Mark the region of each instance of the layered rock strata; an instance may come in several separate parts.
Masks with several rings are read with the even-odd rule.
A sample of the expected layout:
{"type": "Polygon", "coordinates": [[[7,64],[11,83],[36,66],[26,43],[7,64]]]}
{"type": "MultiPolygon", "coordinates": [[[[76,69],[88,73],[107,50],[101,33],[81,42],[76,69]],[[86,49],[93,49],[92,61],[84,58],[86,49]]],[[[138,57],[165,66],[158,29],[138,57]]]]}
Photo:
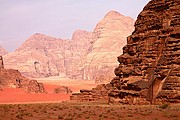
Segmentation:
{"type": "Polygon", "coordinates": [[[8,54],[4,56],[5,60],[5,66],[8,68],[15,68],[19,70],[23,75],[31,77],[41,77],[58,76],[63,76],[68,77],[73,79],[96,80],[96,82],[102,82],[106,80],[109,81],[114,77],[113,70],[117,65],[116,56],[122,53],[121,47],[123,47],[126,43],[126,36],[129,35],[133,31],[134,27],[133,28],[134,21],[132,18],[124,16],[119,13],[115,11],[109,11],[105,16],[96,26],[93,32],[89,32],[81,30],[78,30],[73,33],[71,40],[65,40],[58,38],[51,37],[43,34],[38,33],[33,35],[29,38],[14,52],[8,54]]]}
{"type": "Polygon", "coordinates": [[[32,82],[32,80],[30,80],[27,78],[21,75],[21,74],[18,70],[12,69],[6,69],[3,67],[1,67],[2,64],[1,63],[3,63],[3,60],[1,55],[0,58],[1,58],[0,61],[0,84],[1,88],[6,87],[17,88],[21,88],[28,92],[29,93],[44,93],[45,91],[44,87],[42,83],[38,83],[38,82],[34,80],[34,82],[37,84],[35,85],[32,82]],[[37,86],[38,87],[35,87],[33,86],[37,86]]]}
{"type": "Polygon", "coordinates": [[[115,11],[109,11],[105,16],[96,26],[93,32],[94,38],[94,40],[92,46],[92,50],[86,57],[84,65],[84,79],[91,80],[96,80],[96,83],[100,83],[104,81],[110,81],[114,76],[113,70],[117,67],[118,62],[116,60],[117,56],[123,52],[122,48],[126,43],[126,36],[130,35],[131,33],[134,29],[133,24],[134,24],[134,20],[132,18],[122,15],[119,13],[115,11]]]}
{"type": "MultiPolygon", "coordinates": [[[[166,102],[175,103],[180,103],[180,9],[180,1],[178,0],[159,1],[155,0],[151,0],[144,8],[142,12],[139,14],[137,19],[135,23],[135,30],[132,35],[127,38],[127,45],[123,47],[123,54],[118,57],[119,66],[114,71],[116,76],[110,83],[104,86],[110,86],[110,89],[105,89],[108,102],[116,103],[131,104],[157,104],[166,102]]],[[[82,93],[74,94],[70,99],[75,100],[81,101],[83,97],[88,98],[82,94],[85,92],[79,91],[82,93]]],[[[93,92],[89,90],[88,94],[90,98],[86,99],[87,101],[93,98],[93,92]]],[[[102,96],[100,94],[99,98],[102,96]]]]}
{"type": "Polygon", "coordinates": [[[87,54],[89,52],[88,49],[91,44],[90,43],[92,34],[88,32],[77,30],[73,35],[73,40],[63,40],[59,38],[56,38],[48,36],[43,34],[37,33],[33,35],[20,46],[15,52],[8,54],[4,56],[5,60],[5,66],[8,68],[15,68],[19,70],[23,75],[30,77],[39,77],[60,76],[66,76],[73,77],[73,73],[77,76],[82,76],[80,68],[84,62],[84,58],[87,54]],[[81,39],[77,38],[78,35],[81,39]]]}
{"type": "Polygon", "coordinates": [[[35,80],[30,80],[27,86],[27,93],[46,93],[43,83],[40,83],[35,80]]]}
{"type": "Polygon", "coordinates": [[[54,89],[54,93],[59,94],[71,94],[72,92],[73,91],[69,88],[65,86],[60,86],[54,89]]]}

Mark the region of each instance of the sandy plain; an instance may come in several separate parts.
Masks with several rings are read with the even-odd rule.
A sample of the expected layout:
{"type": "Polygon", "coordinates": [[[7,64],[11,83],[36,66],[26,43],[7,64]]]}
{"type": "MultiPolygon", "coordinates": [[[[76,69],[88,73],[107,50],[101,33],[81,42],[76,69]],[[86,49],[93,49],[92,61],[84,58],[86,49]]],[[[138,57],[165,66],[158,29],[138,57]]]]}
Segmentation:
{"type": "Polygon", "coordinates": [[[0,103],[2,104],[6,103],[7,104],[24,103],[51,103],[55,102],[68,101],[70,98],[71,94],[58,94],[54,93],[54,89],[60,86],[66,86],[70,88],[73,92],[79,92],[81,88],[82,89],[91,89],[91,88],[96,86],[97,84],[94,83],[94,81],[73,80],[72,79],[56,77],[52,77],[48,78],[44,78],[38,79],[37,77],[38,82],[44,83],[45,88],[47,93],[39,94],[32,94],[26,93],[23,89],[15,88],[4,88],[4,90],[2,91],[0,91],[0,103]]]}
{"type": "Polygon", "coordinates": [[[110,105],[107,103],[85,102],[80,103],[76,102],[69,101],[71,94],[56,94],[52,91],[59,86],[66,86],[70,88],[74,92],[79,92],[80,89],[90,89],[98,85],[91,81],[71,80],[66,78],[52,77],[50,78],[46,78],[36,79],[40,82],[44,83],[47,93],[41,94],[30,94],[26,93],[21,89],[9,88],[5,88],[4,91],[0,91],[0,120],[59,120],[57,119],[66,120],[180,120],[180,104],[176,104],[150,105],[110,105]]]}

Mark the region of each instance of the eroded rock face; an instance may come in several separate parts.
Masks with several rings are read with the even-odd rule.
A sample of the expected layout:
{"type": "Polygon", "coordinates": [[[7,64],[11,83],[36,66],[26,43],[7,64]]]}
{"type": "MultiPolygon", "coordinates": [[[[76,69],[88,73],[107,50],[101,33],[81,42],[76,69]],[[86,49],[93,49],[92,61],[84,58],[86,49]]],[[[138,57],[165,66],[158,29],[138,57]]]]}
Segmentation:
{"type": "Polygon", "coordinates": [[[74,32],[71,39],[69,43],[69,48],[65,51],[69,51],[69,53],[65,55],[66,63],[66,67],[65,65],[66,71],[66,76],[73,79],[83,79],[84,74],[84,65],[86,58],[86,57],[92,50],[92,41],[94,41],[93,34],[92,32],[88,32],[83,30],[78,30],[74,32]]]}
{"type": "Polygon", "coordinates": [[[73,91],[69,88],[65,86],[62,86],[58,87],[54,89],[54,93],[59,94],[71,94],[72,92],[73,91]]]}
{"type": "Polygon", "coordinates": [[[35,80],[30,80],[27,86],[27,92],[30,93],[45,93],[46,92],[44,87],[43,83],[39,83],[35,80]]]}
{"type": "Polygon", "coordinates": [[[132,18],[124,16],[115,11],[111,11],[98,23],[93,32],[89,32],[81,30],[78,30],[73,33],[71,40],[65,40],[48,36],[41,34],[34,34],[19,47],[15,52],[5,55],[5,68],[15,68],[19,70],[22,74],[31,77],[41,77],[56,76],[60,75],[61,76],[65,76],[73,79],[96,80],[99,84],[99,82],[110,81],[114,77],[113,70],[117,65],[116,57],[122,52],[121,48],[126,44],[126,36],[130,35],[133,30],[133,25],[134,21],[132,18]]]}
{"type": "Polygon", "coordinates": [[[91,33],[84,31],[79,31],[81,30],[74,32],[72,40],[64,40],[57,38],[50,37],[43,34],[38,33],[33,35],[14,52],[9,54],[5,55],[5,67],[8,68],[13,68],[11,67],[18,69],[24,75],[31,77],[41,77],[56,76],[60,75],[64,76],[68,76],[72,75],[72,70],[75,75],[79,75],[81,71],[79,69],[80,66],[82,66],[84,58],[87,54],[88,52],[89,44],[88,44],[91,39],[91,33]]]}
{"type": "Polygon", "coordinates": [[[63,40],[51,37],[41,34],[37,33],[32,36],[21,46],[14,52],[6,55],[4,56],[5,62],[5,67],[8,68],[13,68],[17,69],[24,75],[31,77],[38,77],[54,75],[58,75],[60,70],[61,74],[65,73],[64,60],[64,56],[62,56],[62,54],[64,50],[63,44],[65,44],[63,40]]]}
{"type": "Polygon", "coordinates": [[[71,97],[70,95],[70,100],[73,100],[79,102],[94,101],[103,102],[107,102],[109,100],[109,96],[108,95],[113,88],[111,84],[106,84],[106,85],[104,84],[100,84],[102,85],[99,85],[95,88],[91,89],[93,90],[85,90],[87,89],[80,90],[80,93],[73,93],[71,97]]]}
{"type": "Polygon", "coordinates": [[[0,68],[4,68],[3,58],[4,57],[0,56],[0,68]]]}
{"type": "Polygon", "coordinates": [[[6,54],[8,54],[8,53],[5,49],[0,46],[0,56],[2,56],[6,54]]]}
{"type": "Polygon", "coordinates": [[[121,53],[122,53],[122,49],[121,49],[126,43],[126,37],[131,34],[131,33],[134,29],[133,24],[134,24],[134,20],[132,18],[124,16],[119,13],[115,11],[109,11],[105,16],[96,26],[93,32],[95,41],[93,41],[92,52],[89,53],[86,58],[84,66],[84,79],[92,80],[96,80],[96,82],[110,81],[114,76],[113,69],[118,66],[116,65],[118,64],[116,60],[117,56],[121,53]]]}
{"type": "MultiPolygon", "coordinates": [[[[165,0],[161,1],[155,0],[151,0],[144,8],[142,12],[139,15],[135,24],[135,30],[132,35],[127,38],[127,44],[123,49],[123,54],[118,57],[119,66],[114,71],[116,76],[110,83],[112,87],[111,90],[106,90],[109,96],[108,101],[113,103],[134,104],[147,104],[151,103],[155,104],[167,102],[178,103],[180,102],[180,39],[180,0],[165,0]]],[[[75,95],[71,98],[74,100],[83,98],[82,96],[83,92],[78,95],[75,95]]],[[[94,95],[90,92],[88,92],[89,96],[94,95]]]]}
{"type": "MultiPolygon", "coordinates": [[[[0,67],[0,85],[2,88],[5,87],[20,88],[22,88],[29,93],[33,92],[36,93],[44,93],[45,91],[44,87],[42,83],[39,83],[35,80],[33,81],[37,84],[38,84],[38,89],[33,87],[35,86],[32,83],[31,85],[32,81],[33,80],[30,80],[27,78],[21,75],[21,74],[18,70],[12,69],[5,69],[2,67],[0,67]],[[31,91],[28,89],[33,88],[35,89],[31,89],[31,91]]],[[[3,60],[1,56],[0,59],[1,57],[0,61],[1,63],[1,59],[3,63],[3,60]]]]}

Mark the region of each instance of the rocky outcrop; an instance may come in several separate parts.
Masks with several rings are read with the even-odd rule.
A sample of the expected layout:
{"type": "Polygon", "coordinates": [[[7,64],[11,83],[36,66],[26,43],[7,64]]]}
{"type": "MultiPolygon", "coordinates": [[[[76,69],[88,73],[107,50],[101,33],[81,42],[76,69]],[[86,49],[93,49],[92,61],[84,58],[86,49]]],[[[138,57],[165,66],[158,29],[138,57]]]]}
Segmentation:
{"type": "MultiPolygon", "coordinates": [[[[180,40],[180,0],[175,0],[163,1],[151,0],[144,8],[142,12],[139,15],[135,23],[135,31],[127,39],[127,44],[123,48],[123,54],[118,57],[119,66],[114,71],[116,76],[110,83],[104,86],[110,86],[111,88],[105,90],[108,96],[108,102],[112,103],[133,104],[157,104],[166,102],[175,103],[180,103],[180,40]]],[[[73,100],[78,100],[83,98],[83,91],[77,95],[75,94],[70,98],[73,100]]],[[[88,92],[89,96],[93,95],[92,91],[88,92]]]]}
{"type": "Polygon", "coordinates": [[[54,89],[54,93],[59,94],[71,94],[72,92],[73,91],[69,88],[65,86],[60,86],[54,89]]]}
{"type": "Polygon", "coordinates": [[[132,18],[124,16],[115,11],[110,11],[96,26],[93,32],[89,32],[81,30],[78,30],[73,33],[71,40],[65,40],[58,38],[51,37],[43,34],[38,33],[33,35],[24,42],[15,52],[5,55],[5,64],[6,68],[15,68],[19,70],[23,75],[31,77],[41,77],[56,76],[60,75],[61,76],[65,76],[73,79],[77,79],[96,80],[96,82],[110,81],[114,76],[112,71],[117,65],[116,57],[119,53],[123,53],[120,47],[123,47],[126,43],[126,36],[130,35],[133,30],[133,25],[134,21],[132,18]]]}
{"type": "Polygon", "coordinates": [[[71,97],[70,95],[70,100],[73,100],[79,102],[94,101],[103,102],[107,102],[109,99],[109,95],[108,97],[109,92],[113,89],[111,84],[106,84],[108,85],[102,84],[100,85],[99,85],[95,88],[94,88],[91,90],[85,90],[87,89],[80,90],[80,93],[73,93],[71,97]]]}
{"type": "Polygon", "coordinates": [[[8,53],[5,49],[0,46],[0,56],[2,56],[6,54],[8,54],[8,53]]]}
{"type": "MultiPolygon", "coordinates": [[[[32,80],[30,80],[27,78],[21,75],[21,74],[18,70],[12,69],[6,69],[2,67],[0,67],[0,85],[2,88],[5,87],[17,88],[21,88],[28,92],[28,93],[32,92],[39,93],[43,93],[45,92],[44,87],[42,83],[38,83],[35,79],[34,82],[35,84],[36,82],[36,85],[32,84],[32,80]],[[34,88],[32,89],[30,91],[30,88],[34,88]],[[36,88],[33,86],[37,86],[36,88]]],[[[3,63],[3,61],[2,57],[0,57],[2,61],[3,63]]]]}
{"type": "Polygon", "coordinates": [[[3,58],[4,57],[0,56],[0,68],[4,68],[3,58]]]}
{"type": "Polygon", "coordinates": [[[46,92],[44,87],[43,83],[39,83],[35,80],[30,80],[27,86],[27,92],[30,93],[45,93],[46,92]]]}

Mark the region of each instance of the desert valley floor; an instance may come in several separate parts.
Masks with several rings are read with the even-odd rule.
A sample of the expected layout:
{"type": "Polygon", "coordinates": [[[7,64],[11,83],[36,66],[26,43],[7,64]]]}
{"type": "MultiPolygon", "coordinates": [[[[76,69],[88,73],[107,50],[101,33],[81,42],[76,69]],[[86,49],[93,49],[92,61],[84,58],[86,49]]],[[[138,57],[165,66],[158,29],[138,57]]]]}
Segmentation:
{"type": "Polygon", "coordinates": [[[57,94],[53,93],[53,89],[61,85],[67,86],[75,92],[77,92],[81,89],[90,89],[98,84],[94,84],[94,81],[86,81],[68,80],[64,78],[60,80],[58,77],[52,77],[50,78],[38,79],[39,82],[44,82],[47,93],[41,94],[30,94],[26,93],[21,89],[7,88],[0,92],[0,120],[14,120],[18,119],[29,120],[56,120],[60,119],[65,120],[146,120],[179,120],[180,118],[179,113],[180,115],[180,104],[172,105],[174,104],[152,105],[110,105],[106,103],[88,102],[84,102],[80,103],[74,102],[69,101],[71,94],[57,94]]]}
{"type": "Polygon", "coordinates": [[[8,104],[0,105],[0,119],[3,120],[20,120],[18,119],[27,120],[59,120],[57,119],[66,120],[179,120],[180,118],[179,113],[180,115],[180,105],[169,105],[165,104],[160,106],[154,106],[146,105],[142,106],[122,105],[109,105],[105,103],[79,103],[64,102],[60,103],[49,103],[27,104],[8,104]]]}
{"type": "Polygon", "coordinates": [[[54,93],[54,89],[58,87],[59,86],[66,86],[70,88],[73,92],[79,92],[80,89],[90,89],[96,86],[97,84],[94,83],[94,81],[81,81],[73,80],[65,78],[53,77],[49,77],[51,78],[45,78],[37,79],[38,81],[44,83],[45,88],[47,93],[37,94],[30,94],[23,91],[23,89],[19,88],[20,89],[14,88],[4,88],[4,90],[2,91],[0,91],[0,102],[1,104],[6,103],[23,103],[46,102],[57,102],[69,100],[71,94],[58,94],[54,93]]]}

